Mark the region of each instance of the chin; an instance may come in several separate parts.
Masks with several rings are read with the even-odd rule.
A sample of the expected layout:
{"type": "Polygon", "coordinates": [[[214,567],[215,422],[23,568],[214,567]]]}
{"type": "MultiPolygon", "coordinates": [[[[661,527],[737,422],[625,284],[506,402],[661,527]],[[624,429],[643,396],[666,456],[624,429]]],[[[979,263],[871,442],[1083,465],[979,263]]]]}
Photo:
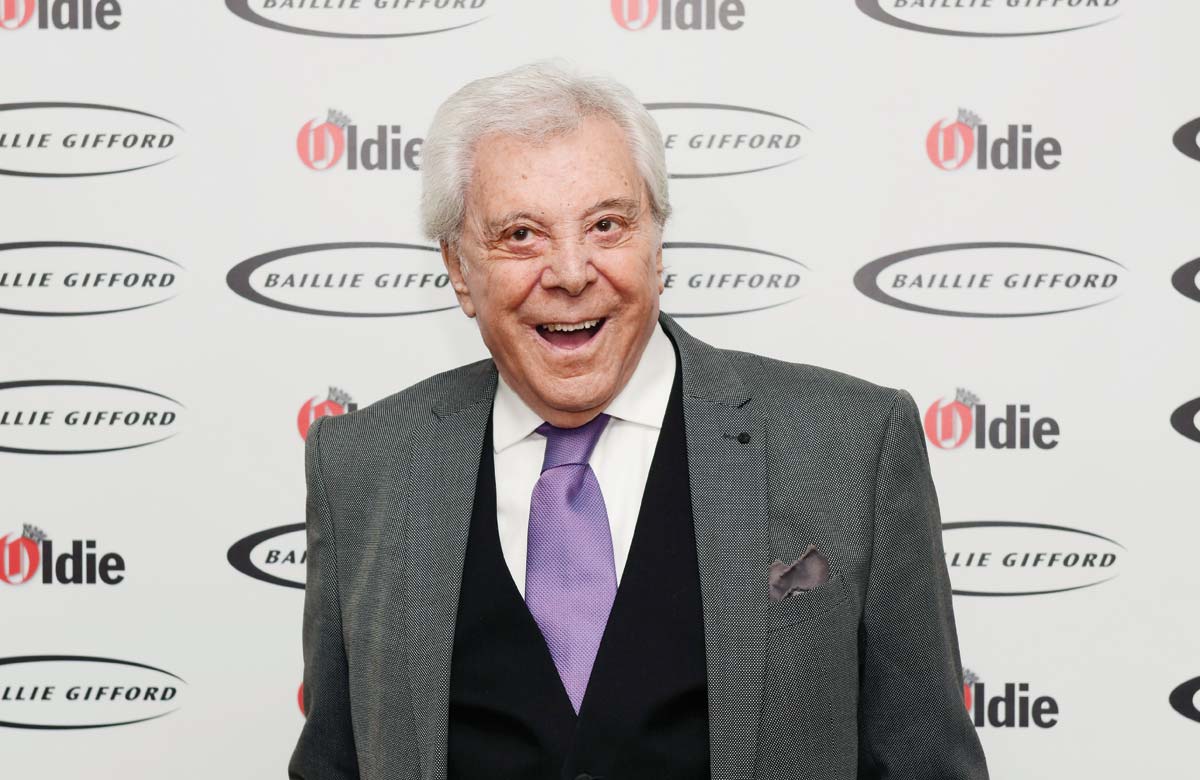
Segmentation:
{"type": "Polygon", "coordinates": [[[566,380],[559,380],[541,389],[538,395],[547,407],[564,412],[582,412],[604,404],[611,396],[611,383],[589,375],[585,375],[566,380]]]}

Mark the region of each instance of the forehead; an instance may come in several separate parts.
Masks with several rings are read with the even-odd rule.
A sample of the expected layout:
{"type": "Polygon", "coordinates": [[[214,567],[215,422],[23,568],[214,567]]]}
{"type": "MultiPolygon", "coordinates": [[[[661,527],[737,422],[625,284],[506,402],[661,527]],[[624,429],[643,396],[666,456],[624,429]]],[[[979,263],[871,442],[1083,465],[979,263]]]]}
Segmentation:
{"type": "Polygon", "coordinates": [[[620,127],[606,116],[586,117],[574,130],[542,140],[530,140],[518,136],[493,134],[484,137],[477,143],[467,201],[468,212],[479,218],[487,218],[514,211],[522,211],[542,215],[549,219],[570,217],[598,202],[619,197],[639,199],[643,189],[630,148],[620,127]]]}

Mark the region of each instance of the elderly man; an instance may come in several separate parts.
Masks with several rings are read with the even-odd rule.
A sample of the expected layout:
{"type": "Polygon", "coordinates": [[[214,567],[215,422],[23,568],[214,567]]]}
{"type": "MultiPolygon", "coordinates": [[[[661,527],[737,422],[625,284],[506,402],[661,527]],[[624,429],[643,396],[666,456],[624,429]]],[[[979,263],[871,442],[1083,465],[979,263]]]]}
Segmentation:
{"type": "Polygon", "coordinates": [[[662,235],[669,210],[663,144],[655,122],[625,87],[541,63],[466,85],[442,105],[425,140],[422,214],[427,233],[438,241],[461,308],[475,320],[492,358],[431,377],[350,415],[318,419],[306,437],[308,582],[304,614],[306,723],[289,766],[292,778],[576,778],[786,778],[944,780],[987,778],[984,756],[963,704],[960,662],[936,498],[911,396],[831,371],[710,347],[658,310],[663,286],[662,235]]]}

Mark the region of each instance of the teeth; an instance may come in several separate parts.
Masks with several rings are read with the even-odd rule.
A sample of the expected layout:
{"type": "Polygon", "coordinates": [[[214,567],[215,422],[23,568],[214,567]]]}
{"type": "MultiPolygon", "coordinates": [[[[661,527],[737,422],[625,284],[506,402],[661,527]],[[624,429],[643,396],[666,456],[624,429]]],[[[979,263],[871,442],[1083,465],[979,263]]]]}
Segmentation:
{"type": "Polygon", "coordinates": [[[594,319],[575,324],[563,323],[551,323],[540,326],[547,330],[552,331],[558,331],[567,332],[594,327],[601,321],[598,319],[594,319]]]}

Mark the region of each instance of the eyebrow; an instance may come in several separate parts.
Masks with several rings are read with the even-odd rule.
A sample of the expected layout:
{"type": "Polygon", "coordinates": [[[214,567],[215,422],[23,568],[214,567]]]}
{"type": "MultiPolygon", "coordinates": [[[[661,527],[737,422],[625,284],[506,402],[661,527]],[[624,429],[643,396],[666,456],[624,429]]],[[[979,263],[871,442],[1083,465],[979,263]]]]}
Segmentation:
{"type": "Polygon", "coordinates": [[[625,196],[610,198],[599,201],[584,213],[589,214],[605,210],[613,210],[618,211],[629,217],[635,217],[641,212],[641,202],[637,199],[625,196]]]}
{"type": "MultiPolygon", "coordinates": [[[[584,216],[600,211],[610,210],[617,211],[628,217],[632,218],[640,215],[642,204],[638,199],[625,196],[621,196],[599,200],[584,212],[584,216]]],[[[498,218],[487,220],[483,226],[486,235],[493,236],[501,232],[508,226],[516,222],[524,221],[542,224],[542,220],[530,212],[526,211],[514,211],[505,214],[498,218]]]]}

